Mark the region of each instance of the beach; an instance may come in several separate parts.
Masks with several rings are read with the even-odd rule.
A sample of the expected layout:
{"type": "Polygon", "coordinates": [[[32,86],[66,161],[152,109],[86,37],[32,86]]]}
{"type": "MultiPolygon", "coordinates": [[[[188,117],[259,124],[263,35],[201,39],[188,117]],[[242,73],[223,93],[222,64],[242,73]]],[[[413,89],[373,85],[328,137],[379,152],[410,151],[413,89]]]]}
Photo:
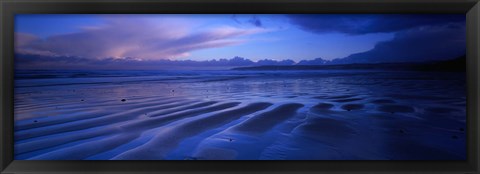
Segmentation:
{"type": "Polygon", "coordinates": [[[464,72],[434,72],[371,70],[308,70],[276,71],[233,70],[149,71],[47,71],[17,70],[15,78],[14,111],[15,115],[14,154],[15,160],[466,160],[466,84],[464,72]]]}

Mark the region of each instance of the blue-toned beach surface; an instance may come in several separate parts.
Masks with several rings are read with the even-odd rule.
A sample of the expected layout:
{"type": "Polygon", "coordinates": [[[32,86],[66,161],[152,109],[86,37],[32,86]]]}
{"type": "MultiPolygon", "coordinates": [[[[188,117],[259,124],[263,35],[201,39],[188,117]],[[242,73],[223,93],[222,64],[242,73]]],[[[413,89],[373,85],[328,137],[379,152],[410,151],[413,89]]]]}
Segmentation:
{"type": "Polygon", "coordinates": [[[15,79],[15,160],[225,160],[466,160],[466,94],[465,73],[453,72],[430,72],[367,70],[309,70],[287,71],[245,71],[235,70],[201,71],[34,71],[18,70],[15,79]]]}

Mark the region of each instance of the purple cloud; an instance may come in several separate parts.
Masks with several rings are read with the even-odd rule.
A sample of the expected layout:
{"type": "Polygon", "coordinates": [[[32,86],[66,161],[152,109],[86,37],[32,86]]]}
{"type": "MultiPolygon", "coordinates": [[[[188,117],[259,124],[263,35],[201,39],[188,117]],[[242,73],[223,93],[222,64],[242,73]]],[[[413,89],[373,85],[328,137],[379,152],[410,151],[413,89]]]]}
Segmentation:
{"type": "Polygon", "coordinates": [[[139,18],[131,18],[119,16],[113,17],[105,17],[106,21],[105,25],[85,27],[81,32],[54,36],[42,39],[26,33],[16,33],[16,50],[18,53],[65,56],[75,56],[101,59],[107,57],[119,58],[132,57],[145,60],[168,59],[173,59],[188,56],[191,51],[203,49],[229,46],[240,44],[246,41],[239,38],[240,36],[255,34],[263,31],[260,29],[242,29],[225,26],[210,29],[202,31],[190,31],[188,24],[175,21],[155,21],[139,18]]]}

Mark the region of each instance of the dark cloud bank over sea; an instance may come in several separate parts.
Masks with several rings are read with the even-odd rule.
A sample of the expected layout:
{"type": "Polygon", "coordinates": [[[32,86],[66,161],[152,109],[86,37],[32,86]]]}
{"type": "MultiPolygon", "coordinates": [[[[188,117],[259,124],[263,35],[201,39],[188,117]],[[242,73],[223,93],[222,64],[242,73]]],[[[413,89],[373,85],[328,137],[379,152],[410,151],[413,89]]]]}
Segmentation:
{"type": "Polygon", "coordinates": [[[437,15],[439,14],[424,15],[410,14],[412,15],[402,14],[348,14],[344,15],[332,14],[320,14],[318,15],[288,15],[290,22],[300,27],[301,29],[315,33],[326,33],[333,32],[344,33],[354,35],[358,35],[374,33],[383,33],[396,32],[416,28],[430,26],[442,26],[454,23],[465,23],[465,15],[437,15]]]}
{"type": "MultiPolygon", "coordinates": [[[[329,64],[373,63],[412,62],[420,62],[452,59],[464,55],[466,51],[465,24],[465,15],[447,15],[443,16],[435,15],[360,15],[356,14],[354,15],[323,15],[289,15],[291,22],[299,26],[301,29],[315,33],[323,33],[336,32],[354,35],[392,32],[396,34],[392,40],[377,43],[374,48],[368,51],[354,54],[343,58],[339,58],[329,62],[323,62],[329,64]]],[[[320,64],[322,60],[317,59],[309,62],[320,64]]],[[[310,64],[305,62],[304,64],[310,64]]]]}

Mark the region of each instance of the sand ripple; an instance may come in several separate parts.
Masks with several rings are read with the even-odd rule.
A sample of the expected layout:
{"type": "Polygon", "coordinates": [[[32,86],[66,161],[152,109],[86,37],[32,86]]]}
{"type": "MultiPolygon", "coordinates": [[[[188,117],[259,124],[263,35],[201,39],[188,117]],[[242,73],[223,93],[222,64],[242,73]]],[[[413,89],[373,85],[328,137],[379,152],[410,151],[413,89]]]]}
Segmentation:
{"type": "Polygon", "coordinates": [[[238,159],[245,160],[268,159],[328,159],[340,159],[344,160],[367,159],[379,160],[388,159],[406,160],[464,159],[466,133],[465,104],[464,89],[458,82],[457,75],[449,79],[445,75],[429,74],[425,75],[448,79],[431,81],[408,80],[420,74],[394,74],[357,72],[344,74],[339,72],[333,75],[323,72],[316,72],[311,75],[279,75],[263,74],[216,77],[204,76],[172,77],[162,80],[102,83],[85,83],[61,86],[49,85],[29,86],[26,80],[15,97],[15,159],[50,160],[158,160],[163,159],[192,160],[238,159]]]}

